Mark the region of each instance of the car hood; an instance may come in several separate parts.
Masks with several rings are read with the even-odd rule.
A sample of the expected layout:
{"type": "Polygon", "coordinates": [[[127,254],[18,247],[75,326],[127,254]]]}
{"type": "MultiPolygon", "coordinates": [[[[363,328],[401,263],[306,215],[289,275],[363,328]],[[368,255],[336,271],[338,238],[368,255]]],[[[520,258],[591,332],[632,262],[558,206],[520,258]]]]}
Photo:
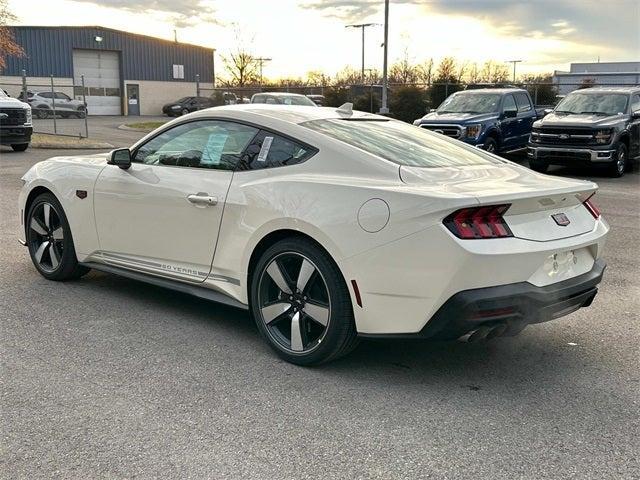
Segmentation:
{"type": "Polygon", "coordinates": [[[450,167],[428,168],[400,166],[400,178],[405,184],[428,191],[432,194],[460,197],[470,197],[483,204],[513,203],[512,212],[544,210],[556,204],[575,203],[579,200],[584,201],[597,189],[597,185],[592,182],[539,174],[519,165],[504,161],[504,163],[458,167],[450,167]]]}
{"type": "Polygon", "coordinates": [[[29,107],[29,105],[15,98],[9,97],[0,97],[0,108],[24,108],[29,107]]]}
{"type": "Polygon", "coordinates": [[[493,119],[497,119],[497,113],[482,114],[466,113],[443,113],[433,112],[426,115],[421,119],[420,123],[440,123],[444,124],[451,123],[465,123],[482,122],[493,119]]]}
{"type": "Polygon", "coordinates": [[[536,126],[545,127],[578,126],[587,126],[604,127],[614,125],[625,117],[619,114],[608,116],[589,114],[557,114],[552,112],[546,116],[536,124],[536,126]]]}

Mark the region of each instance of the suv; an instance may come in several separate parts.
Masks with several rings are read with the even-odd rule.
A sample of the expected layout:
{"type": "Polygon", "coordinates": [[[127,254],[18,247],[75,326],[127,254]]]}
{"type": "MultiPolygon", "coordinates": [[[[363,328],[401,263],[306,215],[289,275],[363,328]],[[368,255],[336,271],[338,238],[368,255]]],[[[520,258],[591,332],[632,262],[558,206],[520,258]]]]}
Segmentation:
{"type": "Polygon", "coordinates": [[[549,115],[534,124],[528,148],[529,165],[532,169],[544,173],[550,164],[567,165],[582,164],[607,166],[610,176],[621,177],[630,164],[630,159],[640,158],[640,86],[611,88],[600,87],[577,90],[566,96],[549,115]]]}
{"type": "Polygon", "coordinates": [[[525,148],[527,144],[533,123],[540,115],[536,110],[529,94],[526,90],[514,88],[484,88],[457,92],[447,97],[438,109],[415,121],[414,125],[440,133],[494,153],[525,148]]]}
{"type": "MultiPolygon", "coordinates": [[[[55,106],[56,115],[61,115],[64,119],[74,115],[78,118],[84,118],[87,113],[86,105],[82,101],[73,99],[63,92],[55,92],[47,91],[37,92],[27,91],[27,102],[31,105],[34,114],[37,118],[42,119],[50,118],[53,114],[54,106],[55,106]]],[[[24,101],[22,91],[18,98],[24,101]]]]}
{"type": "Polygon", "coordinates": [[[11,146],[14,151],[25,151],[28,147],[31,139],[32,131],[32,113],[31,108],[28,104],[8,96],[4,90],[0,89],[0,144],[11,146]]]}
{"type": "Polygon", "coordinates": [[[250,103],[284,105],[313,106],[317,106],[317,104],[311,99],[304,95],[292,93],[280,92],[267,92],[263,93],[257,93],[252,96],[250,103]]]}

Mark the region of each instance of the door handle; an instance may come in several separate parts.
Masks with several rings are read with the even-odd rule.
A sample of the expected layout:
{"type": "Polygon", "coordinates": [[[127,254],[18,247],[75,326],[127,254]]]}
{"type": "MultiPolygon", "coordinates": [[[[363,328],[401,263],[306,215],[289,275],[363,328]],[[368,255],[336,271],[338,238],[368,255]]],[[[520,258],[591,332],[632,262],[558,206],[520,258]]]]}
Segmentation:
{"type": "Polygon", "coordinates": [[[211,206],[217,205],[218,201],[217,197],[213,196],[210,196],[205,193],[200,193],[196,194],[191,194],[187,196],[187,200],[192,203],[196,205],[211,206]]]}

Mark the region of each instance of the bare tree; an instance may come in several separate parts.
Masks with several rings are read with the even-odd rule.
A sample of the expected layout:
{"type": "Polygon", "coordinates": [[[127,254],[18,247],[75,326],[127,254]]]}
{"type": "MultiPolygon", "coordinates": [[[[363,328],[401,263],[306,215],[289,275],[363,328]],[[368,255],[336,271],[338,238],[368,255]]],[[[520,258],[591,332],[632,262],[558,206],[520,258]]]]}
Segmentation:
{"type": "Polygon", "coordinates": [[[477,83],[481,81],[481,74],[478,66],[475,62],[470,65],[470,66],[468,70],[467,78],[470,83],[477,83]]]}
{"type": "Polygon", "coordinates": [[[222,58],[225,69],[229,77],[225,83],[230,86],[244,87],[258,82],[260,64],[256,56],[252,53],[253,37],[247,42],[238,24],[235,24],[235,50],[227,55],[223,55],[222,58]]]}
{"type": "Polygon", "coordinates": [[[429,85],[432,81],[433,71],[433,64],[434,66],[433,57],[417,66],[417,70],[418,82],[429,85]]]}
{"type": "Polygon", "coordinates": [[[391,66],[389,70],[389,83],[394,84],[402,84],[404,85],[418,82],[418,75],[417,68],[410,62],[407,48],[405,48],[404,54],[402,59],[391,66]]]}
{"type": "Polygon", "coordinates": [[[8,9],[8,0],[0,0],[0,71],[6,66],[6,59],[11,56],[19,57],[23,57],[25,53],[21,46],[16,43],[13,33],[7,26],[7,24],[16,20],[16,16],[8,9]]]}
{"type": "Polygon", "coordinates": [[[331,82],[331,77],[325,74],[320,71],[308,71],[306,78],[306,84],[314,86],[324,86],[322,87],[328,86],[331,82]]]}
{"type": "Polygon", "coordinates": [[[437,69],[435,81],[438,82],[449,82],[447,83],[455,82],[457,78],[456,75],[456,60],[452,57],[444,57],[440,62],[437,69]]]}
{"type": "Polygon", "coordinates": [[[457,83],[461,83],[466,73],[468,66],[468,61],[463,61],[463,62],[459,64],[457,74],[457,83]]]}

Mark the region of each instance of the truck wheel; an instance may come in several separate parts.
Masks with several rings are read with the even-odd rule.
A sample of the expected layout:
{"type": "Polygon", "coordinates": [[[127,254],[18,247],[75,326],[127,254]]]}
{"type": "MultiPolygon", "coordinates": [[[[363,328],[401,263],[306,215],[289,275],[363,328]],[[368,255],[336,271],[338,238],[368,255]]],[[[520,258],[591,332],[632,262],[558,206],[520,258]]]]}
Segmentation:
{"type": "Polygon", "coordinates": [[[610,164],[609,169],[609,176],[616,178],[623,176],[627,167],[627,148],[624,143],[618,142],[616,145],[616,149],[615,157],[614,161],[610,164]]]}
{"type": "Polygon", "coordinates": [[[497,143],[495,139],[491,137],[488,137],[485,142],[484,144],[484,148],[487,152],[495,154],[497,153],[498,147],[497,143]]]}
{"type": "Polygon", "coordinates": [[[29,144],[30,143],[23,143],[21,144],[12,144],[11,146],[14,151],[19,152],[25,151],[28,148],[29,144]]]}
{"type": "Polygon", "coordinates": [[[545,162],[533,160],[530,160],[529,163],[530,168],[534,171],[535,171],[539,173],[546,173],[548,169],[549,165],[545,162]]]}

